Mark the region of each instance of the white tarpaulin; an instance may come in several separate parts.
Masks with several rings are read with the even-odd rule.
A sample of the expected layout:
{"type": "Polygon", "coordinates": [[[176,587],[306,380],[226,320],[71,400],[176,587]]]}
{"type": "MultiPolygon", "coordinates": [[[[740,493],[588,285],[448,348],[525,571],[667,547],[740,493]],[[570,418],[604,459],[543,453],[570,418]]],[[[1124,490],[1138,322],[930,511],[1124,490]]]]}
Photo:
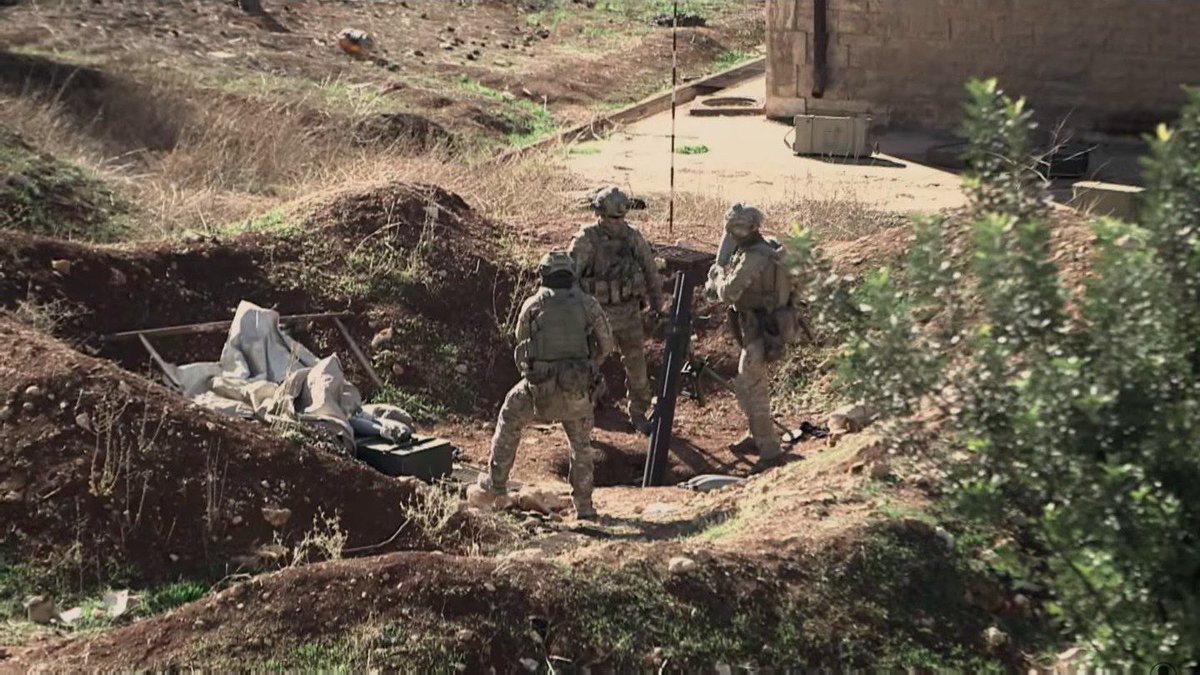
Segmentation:
{"type": "Polygon", "coordinates": [[[278,312],[243,301],[238,306],[219,361],[188,364],[175,368],[175,375],[186,395],[199,405],[228,414],[267,421],[277,419],[323,423],[339,430],[348,441],[356,436],[381,436],[395,442],[407,441],[412,432],[412,418],[400,408],[384,405],[363,405],[360,393],[345,377],[338,357],[334,355],[319,359],[309,350],[280,329],[278,312]]]}

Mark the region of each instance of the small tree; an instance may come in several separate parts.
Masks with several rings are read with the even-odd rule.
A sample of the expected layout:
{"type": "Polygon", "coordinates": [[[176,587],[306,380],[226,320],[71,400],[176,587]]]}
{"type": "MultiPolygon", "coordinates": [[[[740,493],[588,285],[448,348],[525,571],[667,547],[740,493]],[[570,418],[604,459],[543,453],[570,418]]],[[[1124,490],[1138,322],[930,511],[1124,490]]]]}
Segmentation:
{"type": "Polygon", "coordinates": [[[946,230],[934,223],[919,223],[902,280],[887,270],[868,278],[855,297],[861,315],[846,323],[848,338],[841,370],[845,385],[891,417],[912,415],[921,404],[939,406],[949,419],[934,445],[938,457],[954,457],[946,506],[972,527],[997,534],[990,558],[1001,571],[1049,587],[1048,606],[1070,638],[1091,643],[1099,660],[1120,667],[1169,661],[1182,668],[1200,659],[1200,311],[1200,94],[1194,93],[1176,129],[1159,131],[1147,169],[1147,209],[1140,225],[1102,219],[1094,224],[1096,259],[1072,320],[1050,250],[1051,233],[1030,141],[1033,125],[1023,102],[1011,100],[989,81],[970,83],[967,124],[974,220],[966,250],[952,258],[946,230]]]}

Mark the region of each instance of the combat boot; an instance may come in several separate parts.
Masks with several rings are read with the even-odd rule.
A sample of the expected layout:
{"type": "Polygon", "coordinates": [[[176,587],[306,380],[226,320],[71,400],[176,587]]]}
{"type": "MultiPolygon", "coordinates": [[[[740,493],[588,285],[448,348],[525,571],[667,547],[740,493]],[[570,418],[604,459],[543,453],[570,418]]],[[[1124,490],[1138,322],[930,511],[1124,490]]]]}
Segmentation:
{"type": "Polygon", "coordinates": [[[575,501],[574,506],[576,518],[579,520],[593,520],[597,519],[598,515],[590,499],[585,501],[581,500],[575,501]]]}
{"type": "Polygon", "coordinates": [[[507,494],[507,490],[506,487],[497,487],[493,485],[490,475],[481,472],[476,482],[477,486],[492,496],[503,496],[507,494]]]}
{"type": "Polygon", "coordinates": [[[750,454],[757,453],[759,449],[751,434],[746,433],[741,439],[734,443],[732,443],[728,446],[730,450],[738,454],[750,454]]]}
{"type": "Polygon", "coordinates": [[[466,494],[466,501],[469,506],[480,509],[497,511],[511,506],[512,498],[508,496],[506,489],[497,490],[492,484],[489,476],[482,474],[474,485],[468,486],[466,494]]]}
{"type": "Polygon", "coordinates": [[[653,423],[651,418],[647,418],[645,414],[631,411],[629,417],[629,422],[636,432],[640,433],[647,436],[651,436],[653,429],[653,423]]]}
{"type": "Polygon", "coordinates": [[[773,457],[761,458],[754,463],[749,471],[750,475],[757,475],[765,472],[772,468],[779,466],[783,463],[783,456],[779,455],[773,457]]]}

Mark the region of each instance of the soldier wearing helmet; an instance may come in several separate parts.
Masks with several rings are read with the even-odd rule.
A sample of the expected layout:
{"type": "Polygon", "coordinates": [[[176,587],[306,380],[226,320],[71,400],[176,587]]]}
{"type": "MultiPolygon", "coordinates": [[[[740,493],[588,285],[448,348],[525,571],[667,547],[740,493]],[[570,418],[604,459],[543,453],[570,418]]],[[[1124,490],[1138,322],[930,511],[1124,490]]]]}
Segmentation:
{"type": "Polygon", "coordinates": [[[575,511],[578,518],[590,518],[596,515],[592,504],[593,466],[590,445],[593,423],[594,397],[599,381],[599,365],[614,348],[613,337],[603,310],[597,300],[578,288],[574,261],[565,251],[554,251],[541,258],[538,269],[542,286],[522,305],[516,329],[515,359],[522,378],[509,392],[501,408],[492,442],[488,474],[480,477],[479,487],[494,496],[506,495],[509,476],[524,427],[533,421],[561,423],[570,445],[570,480],[575,511]]]}
{"type": "Polygon", "coordinates": [[[757,473],[777,463],[782,456],[780,438],[774,425],[770,402],[768,362],[778,359],[790,338],[785,311],[790,303],[791,286],[779,243],[762,235],[760,231],[766,216],[757,208],[736,204],[725,215],[726,236],[718,253],[717,261],[710,271],[706,291],[709,296],[718,298],[729,305],[728,323],[741,350],[737,377],[734,382],[738,403],[748,418],[749,434],[732,447],[736,450],[748,451],[757,450],[759,458],[752,471],[757,473]]]}
{"type": "Polygon", "coordinates": [[[617,187],[606,187],[594,196],[591,205],[598,217],[597,222],[581,228],[570,244],[570,254],[577,266],[581,287],[600,302],[608,318],[625,368],[629,398],[628,415],[635,428],[645,433],[650,428],[646,416],[651,400],[651,390],[647,373],[644,344],[645,338],[641,313],[645,307],[654,315],[661,313],[663,304],[662,283],[650,245],[638,230],[626,222],[625,217],[631,205],[631,199],[617,187]]]}

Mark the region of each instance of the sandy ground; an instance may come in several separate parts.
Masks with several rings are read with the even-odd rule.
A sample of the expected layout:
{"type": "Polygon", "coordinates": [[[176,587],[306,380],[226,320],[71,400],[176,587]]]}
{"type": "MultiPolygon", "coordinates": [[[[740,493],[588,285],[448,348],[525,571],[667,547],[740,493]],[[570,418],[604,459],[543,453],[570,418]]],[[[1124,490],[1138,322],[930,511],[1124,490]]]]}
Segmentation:
{"type": "MultiPolygon", "coordinates": [[[[882,152],[873,163],[848,164],[794,155],[784,142],[791,126],[756,116],[702,117],[687,114],[699,101],[680,107],[677,116],[677,147],[703,145],[710,150],[703,154],[676,154],[676,189],[682,192],[719,197],[727,201],[776,202],[802,198],[862,200],[881,210],[908,213],[933,212],[965,205],[960,176],[882,152]]],[[[567,152],[565,162],[569,169],[595,183],[612,183],[634,187],[639,192],[665,192],[669,190],[671,114],[667,111],[626,127],[606,140],[567,152]]],[[[879,138],[881,148],[909,156],[916,150],[934,143],[934,139],[911,135],[892,134],[879,138]]],[[[759,78],[721,92],[721,96],[763,97],[766,78],[759,78]]]]}

